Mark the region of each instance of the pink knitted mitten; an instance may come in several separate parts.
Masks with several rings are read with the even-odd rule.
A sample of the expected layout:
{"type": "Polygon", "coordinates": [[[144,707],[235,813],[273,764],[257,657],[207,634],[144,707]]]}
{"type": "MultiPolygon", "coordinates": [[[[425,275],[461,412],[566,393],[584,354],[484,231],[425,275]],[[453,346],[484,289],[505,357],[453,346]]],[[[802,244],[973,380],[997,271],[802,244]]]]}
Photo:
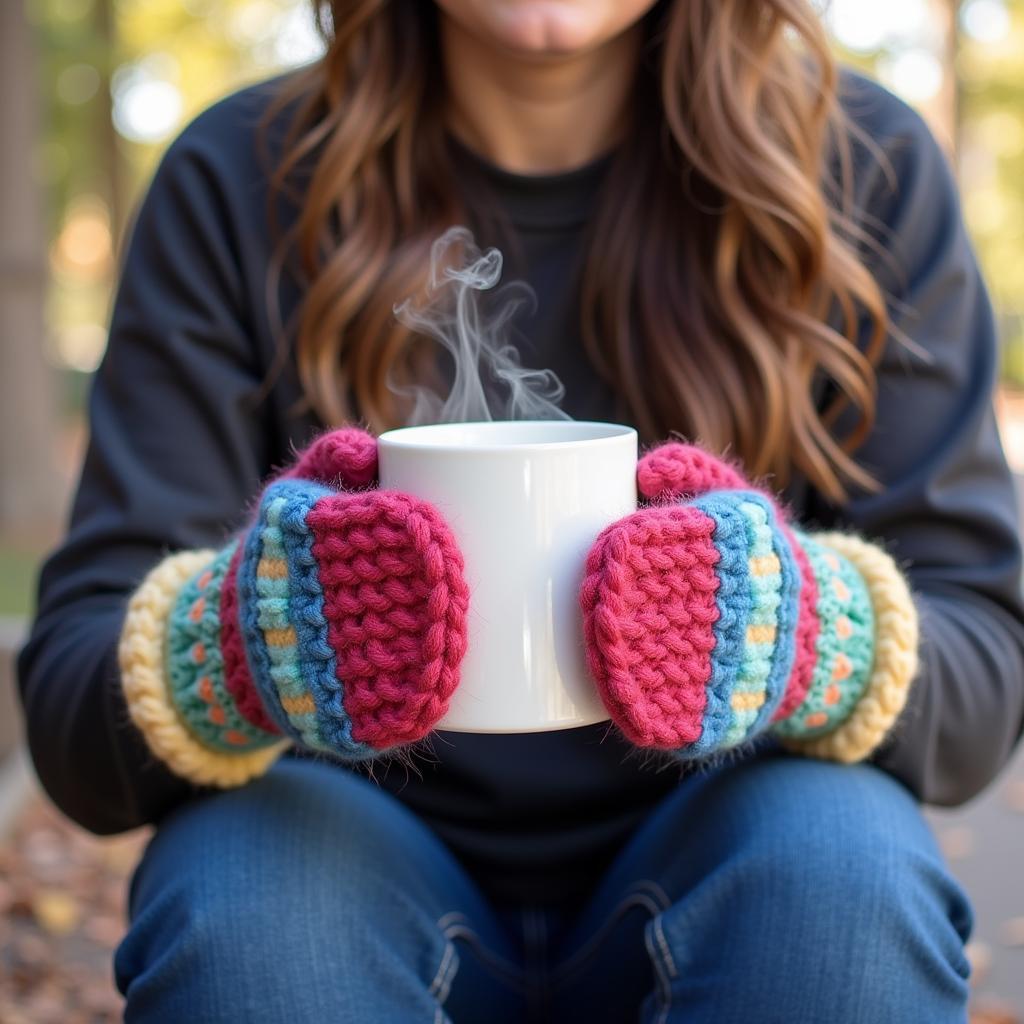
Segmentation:
{"type": "Polygon", "coordinates": [[[376,440],[360,430],[344,429],[322,435],[264,490],[251,525],[220,552],[186,552],[171,556],[154,569],[132,599],[121,640],[122,679],[129,709],[153,750],[177,772],[200,783],[235,785],[268,767],[287,740],[349,760],[361,760],[424,738],[447,711],[466,648],[468,595],[460,552],[448,527],[431,505],[404,494],[371,489],[377,478],[376,440]]]}
{"type": "Polygon", "coordinates": [[[904,578],[885,551],[859,538],[841,533],[808,534],[790,525],[774,497],[748,483],[737,469],[695,446],[671,443],[649,452],[638,465],[638,490],[651,504],[604,530],[589,554],[581,597],[590,667],[612,720],[635,745],[668,750],[685,760],[741,745],[770,728],[788,747],[822,757],[852,762],[868,756],[884,739],[902,708],[917,665],[917,614],[904,578]]]}

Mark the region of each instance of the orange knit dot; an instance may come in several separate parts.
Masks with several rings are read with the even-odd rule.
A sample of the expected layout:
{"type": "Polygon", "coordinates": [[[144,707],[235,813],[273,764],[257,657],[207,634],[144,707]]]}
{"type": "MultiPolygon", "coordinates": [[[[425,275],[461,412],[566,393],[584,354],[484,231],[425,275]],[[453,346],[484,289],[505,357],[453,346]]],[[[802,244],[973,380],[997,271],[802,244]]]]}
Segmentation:
{"type": "Polygon", "coordinates": [[[830,552],[826,552],[823,557],[826,564],[832,571],[836,572],[840,571],[840,564],[837,556],[830,552]]]}
{"type": "Polygon", "coordinates": [[[212,579],[213,575],[212,571],[208,569],[203,572],[197,580],[196,583],[197,589],[202,590],[208,586],[212,579]]]}
{"type": "Polygon", "coordinates": [[[835,625],[835,629],[838,636],[842,639],[847,639],[852,635],[853,627],[851,620],[847,616],[843,615],[837,618],[835,625]]]}
{"type": "Polygon", "coordinates": [[[235,730],[229,730],[224,733],[224,740],[231,745],[240,746],[244,746],[248,745],[249,741],[248,737],[241,733],[235,730]]]}
{"type": "Polygon", "coordinates": [[[202,664],[205,660],[206,656],[205,647],[202,642],[196,642],[191,649],[191,656],[195,664],[202,664]]]}
{"type": "Polygon", "coordinates": [[[216,724],[222,726],[226,723],[226,718],[224,710],[220,705],[213,705],[208,712],[209,719],[216,724]]]}
{"type": "Polygon", "coordinates": [[[215,703],[215,696],[213,690],[211,677],[204,675],[199,681],[199,692],[202,699],[208,703],[215,703]]]}
{"type": "Polygon", "coordinates": [[[840,688],[836,684],[832,684],[827,687],[824,696],[824,700],[825,704],[830,706],[835,704],[839,701],[841,694],[840,688]]]}
{"type": "Polygon", "coordinates": [[[822,712],[817,712],[806,716],[804,720],[805,727],[810,728],[817,728],[827,723],[828,717],[826,713],[822,712]]]}
{"type": "Polygon", "coordinates": [[[851,596],[849,589],[842,579],[838,577],[834,577],[832,581],[832,585],[834,593],[838,600],[842,602],[848,601],[851,596]]]}
{"type": "Polygon", "coordinates": [[[189,619],[195,623],[199,622],[202,618],[205,608],[205,600],[201,595],[192,605],[189,612],[189,619]]]}
{"type": "Polygon", "coordinates": [[[840,652],[836,657],[833,665],[832,678],[836,682],[847,679],[852,674],[853,668],[852,664],[846,654],[840,652]]]}

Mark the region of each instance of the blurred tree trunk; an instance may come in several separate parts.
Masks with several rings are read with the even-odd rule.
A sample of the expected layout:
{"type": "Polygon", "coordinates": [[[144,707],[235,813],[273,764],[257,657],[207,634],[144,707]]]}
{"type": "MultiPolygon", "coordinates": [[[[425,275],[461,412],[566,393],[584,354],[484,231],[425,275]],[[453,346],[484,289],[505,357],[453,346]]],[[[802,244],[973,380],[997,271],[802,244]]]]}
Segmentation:
{"type": "Polygon", "coordinates": [[[962,0],[929,0],[935,34],[936,55],[942,64],[943,76],[942,88],[936,97],[927,105],[929,120],[940,140],[953,156],[958,152],[960,139],[959,82],[957,63],[959,36],[959,11],[962,0]]]}
{"type": "Polygon", "coordinates": [[[55,378],[44,357],[46,274],[46,232],[35,165],[38,138],[37,77],[34,43],[23,0],[1,0],[0,5],[0,189],[0,427],[0,532],[23,538],[47,538],[54,530],[63,513],[56,459],[55,378]]]}
{"type": "Polygon", "coordinates": [[[112,236],[115,255],[119,253],[125,227],[126,206],[125,197],[125,171],[122,154],[113,120],[112,72],[117,62],[117,37],[112,0],[96,0],[94,9],[97,34],[100,42],[102,57],[99,66],[101,81],[97,102],[98,118],[97,131],[100,142],[101,166],[104,178],[103,187],[108,203],[112,236]]]}

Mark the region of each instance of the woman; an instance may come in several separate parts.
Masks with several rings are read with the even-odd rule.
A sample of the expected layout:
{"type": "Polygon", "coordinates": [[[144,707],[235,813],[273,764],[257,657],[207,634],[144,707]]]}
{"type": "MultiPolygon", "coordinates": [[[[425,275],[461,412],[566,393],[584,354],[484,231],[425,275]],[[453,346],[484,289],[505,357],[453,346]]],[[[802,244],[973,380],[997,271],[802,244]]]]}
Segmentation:
{"type": "MultiPolygon", "coordinates": [[[[970,907],[944,867],[916,803],[959,804],[987,785],[1010,755],[1024,716],[1024,633],[1016,504],[989,402],[997,362],[992,315],[963,226],[949,168],[919,118],[877,86],[850,75],[837,80],[816,15],[804,0],[640,0],[595,2],[338,0],[318,4],[330,48],[313,68],[226,99],[194,122],[168,152],[138,217],[90,410],[92,435],[69,535],[42,573],[38,619],[19,666],[31,746],[42,781],[63,811],[96,833],[159,824],[131,887],[131,927],[114,961],[129,1020],[618,1021],[954,1021],[965,1017],[970,907]],[[520,736],[439,735],[411,761],[350,758],[350,769],[295,751],[246,784],[202,792],[161,760],[123,691],[126,600],[166,554],[222,545],[268,478],[324,428],[361,418],[375,430],[403,419],[391,380],[418,381],[425,351],[391,315],[394,303],[421,286],[432,241],[453,223],[471,224],[481,244],[498,243],[538,296],[536,311],[520,322],[523,364],[555,370],[572,417],[632,421],[649,443],[677,433],[729,454],[746,477],[770,477],[798,526],[856,531],[884,546],[907,572],[921,629],[921,668],[899,721],[861,764],[790,755],[766,732],[730,758],[651,756],[624,725],[520,736]]],[[[319,479],[307,453],[291,476],[319,479]]]]}

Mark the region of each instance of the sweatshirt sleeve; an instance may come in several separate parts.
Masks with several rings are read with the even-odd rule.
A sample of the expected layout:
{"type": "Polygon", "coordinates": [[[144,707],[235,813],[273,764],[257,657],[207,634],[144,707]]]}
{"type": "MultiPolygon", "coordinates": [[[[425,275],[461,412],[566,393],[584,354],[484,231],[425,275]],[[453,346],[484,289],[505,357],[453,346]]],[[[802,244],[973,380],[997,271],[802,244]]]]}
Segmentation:
{"type": "Polygon", "coordinates": [[[215,107],[182,135],[165,156],[136,220],[113,311],[107,351],[93,382],[89,404],[90,438],[65,540],[46,562],[40,577],[36,618],[17,665],[30,751],[40,780],[53,801],[71,818],[96,833],[111,833],[155,821],[191,790],[152,756],[129,719],[119,683],[117,645],[128,599],[151,568],[170,551],[221,546],[242,518],[272,460],[271,427],[257,397],[265,371],[246,312],[254,307],[264,282],[246,282],[232,202],[251,183],[226,175],[218,163],[226,149],[218,136],[232,119],[215,107]]]}
{"type": "Polygon", "coordinates": [[[1020,735],[1024,716],[1024,608],[1021,597],[1021,550],[1016,490],[998,435],[992,400],[999,359],[993,312],[962,219],[956,185],[945,157],[918,115],[878,87],[860,81],[850,111],[883,149],[892,174],[875,165],[871,195],[864,205],[868,222],[878,226],[888,255],[877,260],[876,272],[889,298],[895,324],[908,343],[892,340],[879,366],[876,426],[856,458],[886,486],[882,493],[856,496],[839,510],[819,502],[815,519],[879,542],[907,572],[920,616],[921,668],[902,717],[874,760],[926,802],[948,806],[966,801],[990,782],[1008,759],[1020,735]]]}

